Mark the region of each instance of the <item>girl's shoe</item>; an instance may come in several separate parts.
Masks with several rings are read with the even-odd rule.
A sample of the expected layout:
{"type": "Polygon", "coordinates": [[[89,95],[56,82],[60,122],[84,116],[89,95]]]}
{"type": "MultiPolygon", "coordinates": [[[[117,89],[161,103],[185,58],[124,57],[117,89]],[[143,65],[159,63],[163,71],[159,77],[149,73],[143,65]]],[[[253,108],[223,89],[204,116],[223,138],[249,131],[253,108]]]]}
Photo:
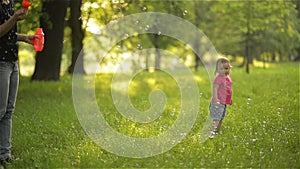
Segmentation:
{"type": "Polygon", "coordinates": [[[211,131],[209,137],[211,139],[213,139],[214,138],[215,132],[213,131],[211,131]]]}
{"type": "MultiPolygon", "coordinates": [[[[0,160],[0,166],[6,166],[4,165],[10,164],[14,161],[13,160],[11,156],[3,160],[0,160]]],[[[2,167],[0,167],[0,168],[1,168],[2,167]]]]}

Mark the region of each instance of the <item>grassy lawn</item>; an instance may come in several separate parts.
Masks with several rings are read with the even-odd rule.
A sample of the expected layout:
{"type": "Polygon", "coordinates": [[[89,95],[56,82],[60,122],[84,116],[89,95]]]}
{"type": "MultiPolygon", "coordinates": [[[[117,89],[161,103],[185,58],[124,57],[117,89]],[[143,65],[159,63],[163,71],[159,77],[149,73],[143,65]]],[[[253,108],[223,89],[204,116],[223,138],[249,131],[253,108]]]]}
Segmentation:
{"type": "MultiPolygon", "coordinates": [[[[7,168],[141,168],[198,168],[202,167],[251,168],[296,168],[300,166],[299,135],[299,63],[283,63],[274,65],[268,69],[256,68],[251,68],[251,73],[248,75],[244,73],[244,69],[234,67],[232,73],[234,98],[232,106],[228,106],[227,115],[223,123],[222,134],[212,139],[200,144],[198,135],[208,114],[208,107],[211,95],[211,85],[204,70],[200,70],[194,73],[199,87],[200,106],[195,124],[192,129],[181,142],[172,149],[162,154],[147,158],[128,158],[116,155],[104,150],[90,139],[81,126],[77,117],[72,100],[72,76],[63,76],[60,82],[29,82],[29,78],[21,78],[16,108],[13,120],[13,127],[12,150],[16,161],[7,168]]],[[[96,85],[97,101],[108,123],[117,131],[125,135],[137,137],[151,137],[166,131],[176,119],[180,106],[178,88],[175,81],[169,76],[161,72],[155,73],[142,73],[135,77],[129,91],[133,105],[140,110],[147,110],[150,106],[148,99],[149,93],[155,86],[163,90],[168,99],[168,103],[161,119],[150,124],[143,124],[135,123],[125,119],[115,109],[110,95],[111,89],[110,81],[112,76],[108,74],[97,75],[96,85]]]]}

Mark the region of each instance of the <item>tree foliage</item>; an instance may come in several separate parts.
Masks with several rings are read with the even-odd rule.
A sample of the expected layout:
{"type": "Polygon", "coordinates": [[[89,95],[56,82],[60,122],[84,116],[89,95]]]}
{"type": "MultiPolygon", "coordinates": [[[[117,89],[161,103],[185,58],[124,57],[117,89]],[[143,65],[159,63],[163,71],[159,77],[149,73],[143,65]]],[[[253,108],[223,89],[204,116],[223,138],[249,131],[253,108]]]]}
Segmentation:
{"type": "MultiPolygon", "coordinates": [[[[96,44],[88,44],[88,40],[96,34],[106,40],[110,38],[110,34],[101,34],[101,28],[110,23],[124,16],[136,13],[155,12],[168,13],[182,18],[192,23],[205,33],[220,54],[225,55],[230,55],[233,59],[237,56],[245,56],[244,64],[250,64],[254,58],[259,60],[268,61],[281,61],[290,60],[299,55],[300,42],[299,9],[299,1],[287,1],[283,0],[271,1],[267,0],[255,1],[229,1],[231,0],[217,1],[210,0],[178,1],[169,0],[161,1],[133,0],[82,0],[81,9],[81,16],[82,26],[84,33],[84,46],[88,46],[89,50],[98,50],[105,46],[105,41],[100,41],[96,44]]],[[[114,57],[107,58],[104,63],[112,62],[115,59],[124,51],[134,51],[139,44],[144,48],[157,48],[169,50],[175,50],[184,60],[187,56],[183,54],[192,53],[183,44],[171,38],[151,34],[127,38],[110,51],[115,53],[114,57]],[[174,49],[174,45],[179,46],[174,49]]],[[[42,1],[38,0],[32,0],[33,7],[29,10],[33,15],[29,15],[26,23],[21,23],[21,29],[25,31],[30,30],[34,30],[38,22],[42,1]]],[[[195,55],[194,65],[197,67],[198,57],[195,55]]],[[[159,57],[156,58],[155,66],[159,66],[159,57]]],[[[179,25],[176,29],[184,28],[184,25],[179,25]]],[[[196,46],[200,42],[195,41],[196,46]]]]}

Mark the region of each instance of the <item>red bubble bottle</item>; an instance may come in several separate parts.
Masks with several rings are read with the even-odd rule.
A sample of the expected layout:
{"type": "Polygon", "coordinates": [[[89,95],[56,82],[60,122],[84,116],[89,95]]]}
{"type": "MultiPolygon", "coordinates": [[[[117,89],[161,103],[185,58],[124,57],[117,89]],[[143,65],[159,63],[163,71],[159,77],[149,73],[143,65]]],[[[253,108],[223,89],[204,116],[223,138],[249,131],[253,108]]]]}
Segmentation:
{"type": "Polygon", "coordinates": [[[34,49],[35,51],[40,52],[43,50],[44,46],[44,34],[42,28],[37,28],[37,30],[35,34],[36,37],[33,39],[33,43],[34,49]]]}
{"type": "Polygon", "coordinates": [[[23,0],[22,5],[23,9],[27,11],[30,6],[31,5],[29,0],[23,0]]]}

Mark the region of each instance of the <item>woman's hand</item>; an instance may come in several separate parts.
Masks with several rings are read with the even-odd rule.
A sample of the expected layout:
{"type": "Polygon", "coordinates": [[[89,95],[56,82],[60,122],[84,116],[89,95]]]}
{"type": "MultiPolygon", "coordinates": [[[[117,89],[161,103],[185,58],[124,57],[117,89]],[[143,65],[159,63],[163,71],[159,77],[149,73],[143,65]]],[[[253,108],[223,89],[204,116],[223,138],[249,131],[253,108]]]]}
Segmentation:
{"type": "Polygon", "coordinates": [[[38,36],[32,35],[26,35],[18,34],[18,40],[29,44],[33,45],[35,37],[36,38],[40,38],[38,36]]]}
{"type": "Polygon", "coordinates": [[[25,42],[29,44],[33,45],[34,39],[36,38],[40,38],[37,36],[33,35],[30,35],[26,36],[24,43],[25,42]]]}
{"type": "Polygon", "coordinates": [[[13,16],[8,19],[10,20],[8,20],[2,24],[0,26],[0,37],[1,37],[10,31],[16,23],[16,22],[20,20],[24,20],[27,14],[27,11],[23,9],[19,9],[21,10],[16,11],[13,16]]]}
{"type": "Polygon", "coordinates": [[[26,10],[22,8],[23,9],[20,9],[14,13],[13,17],[17,20],[16,21],[24,20],[27,15],[27,10],[26,10]]]}

